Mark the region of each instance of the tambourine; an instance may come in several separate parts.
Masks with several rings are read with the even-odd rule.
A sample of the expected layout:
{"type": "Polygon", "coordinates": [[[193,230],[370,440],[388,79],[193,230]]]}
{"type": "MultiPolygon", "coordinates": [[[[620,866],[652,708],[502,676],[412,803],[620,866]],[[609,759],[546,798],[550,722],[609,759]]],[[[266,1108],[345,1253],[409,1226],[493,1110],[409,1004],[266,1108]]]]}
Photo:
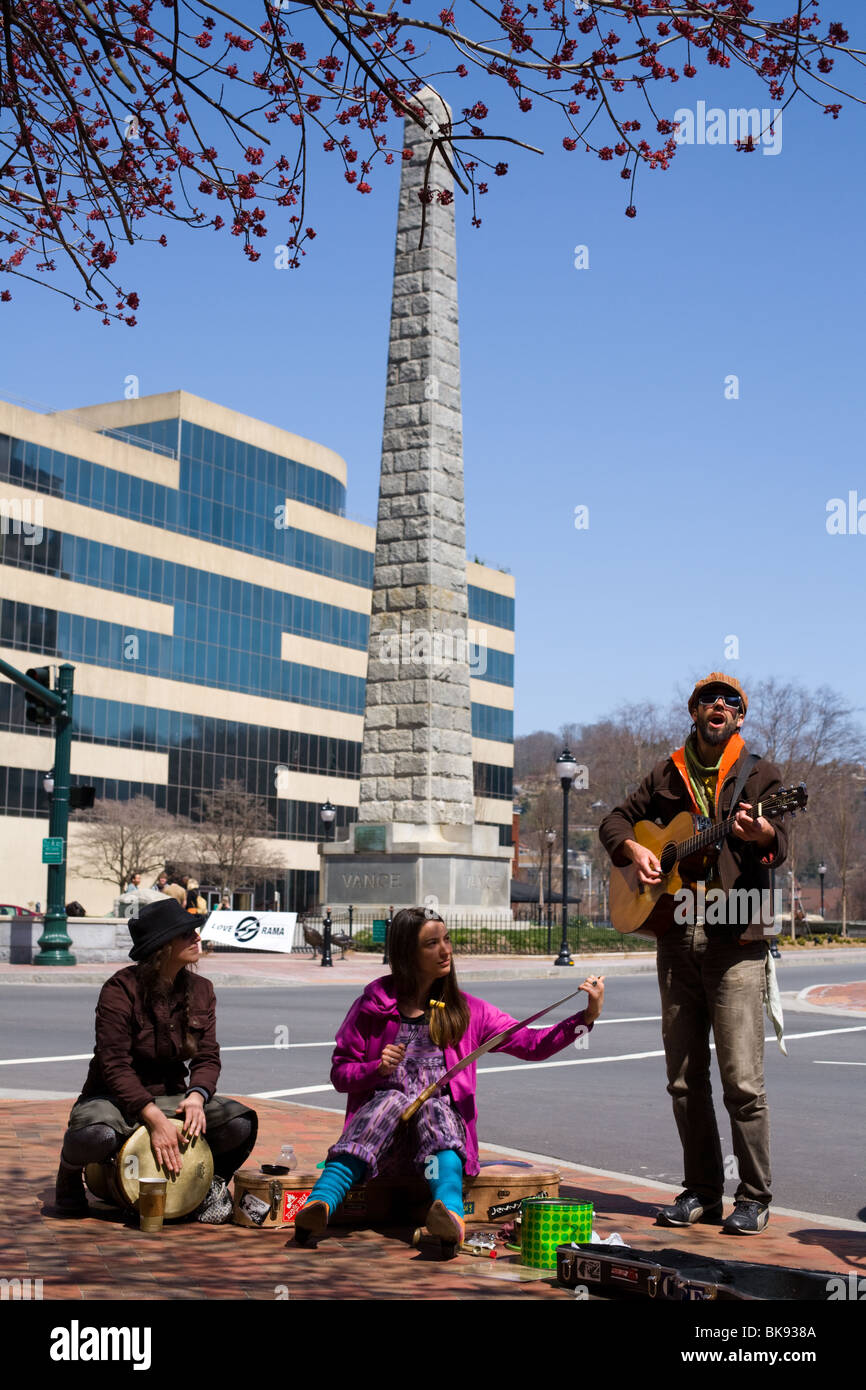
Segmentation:
{"type": "MultiPolygon", "coordinates": [[[[145,1125],[140,1125],[112,1158],[102,1163],[91,1163],[86,1166],[84,1175],[87,1186],[94,1196],[108,1203],[138,1211],[139,1179],[167,1177],[165,1220],[177,1219],[195,1210],[205,1198],[213,1179],[214,1167],[212,1153],[205,1137],[200,1134],[189,1141],[180,1140],[181,1172],[173,1175],[158,1165],[151,1147],[150,1133],[145,1125]]],[[[184,1121],[174,1117],[166,1117],[181,1131],[184,1121]]]]}

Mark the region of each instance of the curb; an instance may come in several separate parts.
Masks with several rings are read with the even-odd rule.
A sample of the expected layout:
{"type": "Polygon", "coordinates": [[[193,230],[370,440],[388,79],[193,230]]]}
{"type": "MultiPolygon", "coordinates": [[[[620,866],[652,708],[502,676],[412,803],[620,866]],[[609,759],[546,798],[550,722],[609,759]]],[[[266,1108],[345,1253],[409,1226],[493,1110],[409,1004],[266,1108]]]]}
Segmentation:
{"type": "MultiPolygon", "coordinates": [[[[309,965],[318,972],[310,976],[240,973],[218,970],[205,972],[217,988],[291,988],[333,985],[363,986],[371,977],[365,971],[341,978],[342,960],[323,980],[321,965],[309,965]]],[[[0,985],[100,986],[128,962],[125,957],[123,961],[107,962],[85,973],[78,973],[80,967],[50,967],[12,966],[0,967],[0,985]]],[[[559,978],[567,968],[544,963],[510,966],[498,961],[488,967],[476,964],[461,969],[458,956],[459,979],[464,982],[541,980],[559,978]]],[[[583,967],[601,969],[608,975],[632,975],[656,972],[655,951],[611,954],[581,955],[575,959],[573,968],[576,973],[583,967]]],[[[866,965],[866,948],[845,948],[817,950],[792,947],[784,950],[776,968],[784,969],[785,964],[832,964],[844,960],[859,965],[866,965]]],[[[803,1001],[802,1008],[820,1010],[818,1006],[809,1006],[803,1001]]],[[[533,958],[515,957],[516,962],[529,961],[533,958]]],[[[350,963],[357,967],[360,961],[350,963]]]]}
{"type": "MultiPolygon", "coordinates": [[[[480,1147],[487,1151],[536,1163],[543,1166],[567,1169],[571,1172],[609,1179],[628,1186],[649,1188],[665,1193],[680,1193],[682,1185],[672,1185],[637,1175],[579,1165],[567,1160],[489,1143],[481,1140],[480,1147]]],[[[780,1207],[773,1202],[771,1206],[771,1213],[793,1219],[812,1222],[830,1228],[866,1233],[866,1224],[861,1221],[780,1207]]],[[[723,1199],[726,1204],[733,1205],[733,1198],[725,1194],[723,1199]]],[[[592,1183],[586,1183],[585,1187],[590,1188],[592,1183]]]]}

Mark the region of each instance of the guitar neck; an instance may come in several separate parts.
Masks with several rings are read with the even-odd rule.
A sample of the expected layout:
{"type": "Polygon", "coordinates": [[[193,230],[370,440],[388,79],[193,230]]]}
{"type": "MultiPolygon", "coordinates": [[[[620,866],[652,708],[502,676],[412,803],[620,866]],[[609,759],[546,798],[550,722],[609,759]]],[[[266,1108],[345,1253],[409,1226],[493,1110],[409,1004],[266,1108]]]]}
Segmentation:
{"type": "MultiPolygon", "coordinates": [[[[729,833],[734,826],[736,812],[723,820],[713,823],[708,827],[681,843],[677,848],[677,860],[682,860],[713,845],[729,833]]],[[[756,817],[761,816],[761,806],[756,808],[756,817]]]]}

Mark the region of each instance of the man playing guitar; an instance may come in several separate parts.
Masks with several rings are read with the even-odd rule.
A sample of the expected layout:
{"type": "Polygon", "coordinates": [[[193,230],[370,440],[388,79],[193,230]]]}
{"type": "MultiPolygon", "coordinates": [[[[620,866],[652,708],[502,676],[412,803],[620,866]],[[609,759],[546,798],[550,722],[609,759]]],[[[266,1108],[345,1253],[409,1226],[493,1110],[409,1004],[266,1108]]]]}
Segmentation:
{"type": "Polygon", "coordinates": [[[771,868],[784,862],[787,840],[782,826],[756,814],[754,809],[781,785],[777,766],[748,753],[739,732],[748,708],[748,698],[738,680],[715,671],[697,683],[687,704],[694,726],[683,747],[655,767],[633,794],[608,814],[599,828],[600,839],[616,866],[632,865],[639,885],[659,885],[663,875],[658,857],[634,838],[634,826],[644,819],[665,825],[681,811],[716,822],[733,814],[733,824],[719,845],[681,864],[680,875],[690,893],[676,895],[693,910],[676,910],[672,896],[661,897],[643,929],[658,937],[658,971],[668,1086],[684,1156],[684,1191],[658,1214],[660,1225],[679,1226],[721,1219],[725,1173],[711,1090],[709,1033],[712,1029],[739,1174],[734,1209],[722,1226],[731,1234],[758,1234],[768,1224],[770,1203],[769,1116],[763,1076],[764,1031],[763,1000],[767,946],[761,924],[702,912],[706,893],[716,886],[728,901],[738,904],[757,888],[761,902],[767,902],[771,868]]]}

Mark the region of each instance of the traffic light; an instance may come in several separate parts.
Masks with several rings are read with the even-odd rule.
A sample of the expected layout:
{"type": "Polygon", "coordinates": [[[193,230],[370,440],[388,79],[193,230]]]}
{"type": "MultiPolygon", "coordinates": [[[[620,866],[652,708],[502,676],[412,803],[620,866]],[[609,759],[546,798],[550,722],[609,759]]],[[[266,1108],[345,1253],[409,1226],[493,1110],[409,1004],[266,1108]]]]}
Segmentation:
{"type": "MultiPolygon", "coordinates": [[[[28,722],[39,725],[50,725],[53,721],[53,716],[50,710],[30,693],[25,691],[26,705],[26,718],[28,722]]],[[[51,687],[51,667],[41,667],[39,668],[29,668],[26,672],[27,676],[50,691],[51,687]]]]}

